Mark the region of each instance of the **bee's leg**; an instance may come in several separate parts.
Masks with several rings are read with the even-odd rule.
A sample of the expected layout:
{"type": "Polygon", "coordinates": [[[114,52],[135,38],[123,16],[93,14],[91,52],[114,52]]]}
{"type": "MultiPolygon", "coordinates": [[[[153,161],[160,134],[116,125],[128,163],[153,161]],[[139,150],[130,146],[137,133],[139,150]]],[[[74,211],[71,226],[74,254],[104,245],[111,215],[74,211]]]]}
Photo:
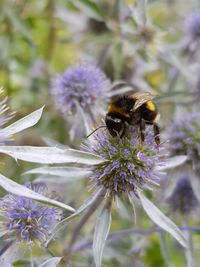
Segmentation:
{"type": "Polygon", "coordinates": [[[124,122],[121,130],[119,134],[120,138],[124,138],[122,137],[126,136],[127,132],[127,128],[126,121],[125,124],[124,122]]]}
{"type": "Polygon", "coordinates": [[[159,147],[160,143],[160,130],[158,124],[154,122],[153,124],[154,136],[155,142],[159,147]]]}
{"type": "Polygon", "coordinates": [[[139,125],[140,129],[140,135],[141,141],[140,146],[140,150],[142,150],[144,145],[145,139],[145,130],[146,128],[145,121],[146,120],[142,119],[140,121],[140,127],[139,125]]]}

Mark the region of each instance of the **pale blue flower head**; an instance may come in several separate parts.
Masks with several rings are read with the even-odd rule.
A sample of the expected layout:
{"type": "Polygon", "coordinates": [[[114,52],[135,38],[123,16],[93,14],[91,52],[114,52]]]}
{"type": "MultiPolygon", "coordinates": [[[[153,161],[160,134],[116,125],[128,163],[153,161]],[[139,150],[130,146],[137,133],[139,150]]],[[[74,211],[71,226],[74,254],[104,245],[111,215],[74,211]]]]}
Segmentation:
{"type": "MultiPolygon", "coordinates": [[[[1,231],[5,233],[4,238],[9,240],[18,241],[16,242],[26,241],[30,243],[34,241],[38,241],[42,244],[46,240],[56,222],[61,219],[62,211],[58,208],[51,206],[46,205],[29,198],[12,194],[8,194],[0,200],[0,213],[2,220],[0,225],[1,231]]],[[[33,184],[29,183],[25,185],[32,190],[38,193],[45,195],[47,194],[47,187],[43,184],[33,184]]]]}
{"type": "Polygon", "coordinates": [[[121,139],[112,137],[106,132],[100,132],[95,135],[95,140],[90,151],[106,159],[107,161],[97,166],[93,167],[92,172],[92,180],[96,185],[107,189],[108,193],[114,195],[120,195],[123,193],[128,193],[132,191],[137,194],[137,188],[141,189],[150,185],[158,185],[162,174],[155,168],[164,165],[164,152],[162,146],[158,148],[155,144],[154,138],[152,133],[150,130],[146,131],[146,142],[141,152],[140,140],[137,129],[131,127],[128,135],[121,139]]]}
{"type": "Polygon", "coordinates": [[[199,157],[200,155],[200,112],[192,111],[194,112],[182,112],[181,117],[181,118],[176,119],[172,122],[171,127],[168,134],[170,141],[170,149],[172,154],[175,155],[182,155],[186,154],[193,159],[193,155],[199,157]]]}
{"type": "Polygon", "coordinates": [[[183,214],[187,214],[189,213],[198,207],[199,203],[197,198],[195,195],[191,185],[189,177],[186,175],[181,175],[178,179],[176,183],[175,187],[170,197],[168,197],[167,201],[170,206],[170,209],[174,212],[178,212],[183,214]]]}
{"type": "MultiPolygon", "coordinates": [[[[77,105],[78,105],[87,112],[87,109],[99,103],[102,98],[106,98],[106,94],[111,86],[110,82],[104,73],[100,68],[93,64],[89,63],[83,63],[76,66],[70,67],[61,75],[57,79],[54,84],[53,88],[53,92],[56,106],[61,113],[66,117],[69,113],[73,113],[77,111],[77,105]]],[[[98,106],[95,106],[96,112],[98,112],[98,106]]]]}

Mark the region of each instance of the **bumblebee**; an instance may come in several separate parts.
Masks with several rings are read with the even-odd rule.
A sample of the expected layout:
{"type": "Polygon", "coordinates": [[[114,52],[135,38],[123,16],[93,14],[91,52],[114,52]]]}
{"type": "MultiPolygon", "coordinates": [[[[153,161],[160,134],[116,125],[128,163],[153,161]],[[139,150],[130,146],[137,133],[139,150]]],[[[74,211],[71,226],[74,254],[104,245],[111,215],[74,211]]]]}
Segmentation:
{"type": "Polygon", "coordinates": [[[108,113],[106,114],[105,121],[106,126],[110,134],[114,137],[118,136],[121,138],[125,136],[127,132],[129,125],[133,126],[137,126],[139,127],[141,142],[141,147],[143,147],[145,140],[145,131],[146,125],[153,125],[155,143],[158,145],[160,144],[160,138],[159,136],[160,132],[159,127],[157,123],[157,120],[159,116],[157,107],[152,100],[154,96],[147,92],[137,92],[129,96],[125,95],[121,96],[109,104],[108,109],[108,113]]]}

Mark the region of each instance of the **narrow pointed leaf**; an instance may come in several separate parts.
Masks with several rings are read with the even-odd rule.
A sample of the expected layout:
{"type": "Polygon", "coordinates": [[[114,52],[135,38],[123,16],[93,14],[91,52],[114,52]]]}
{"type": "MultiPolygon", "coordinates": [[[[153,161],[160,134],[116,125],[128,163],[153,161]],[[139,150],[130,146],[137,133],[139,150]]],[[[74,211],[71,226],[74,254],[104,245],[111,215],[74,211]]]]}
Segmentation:
{"type": "Polygon", "coordinates": [[[72,212],[76,211],[71,207],[63,203],[56,200],[54,200],[39,194],[40,193],[35,192],[28,188],[15,182],[12,180],[0,174],[0,186],[10,193],[21,196],[25,197],[30,198],[48,205],[55,206],[60,207],[58,208],[63,208],[72,212]]]}
{"type": "Polygon", "coordinates": [[[76,106],[76,107],[79,112],[80,116],[82,117],[83,123],[85,130],[86,135],[89,135],[91,131],[91,129],[90,129],[88,121],[84,111],[78,103],[76,106]]]}
{"type": "Polygon", "coordinates": [[[47,147],[19,146],[1,146],[0,149],[0,153],[3,153],[8,155],[12,157],[17,160],[17,159],[26,161],[30,162],[46,164],[67,163],[78,163],[83,164],[94,165],[99,164],[105,162],[105,159],[101,158],[101,157],[91,153],[80,151],[73,149],[68,149],[64,150],[59,148],[53,147],[47,147]]]}
{"type": "Polygon", "coordinates": [[[84,168],[70,167],[56,167],[44,166],[46,167],[41,167],[30,170],[25,173],[28,174],[40,174],[56,176],[64,177],[65,179],[62,180],[64,180],[66,179],[66,181],[71,181],[84,178],[85,177],[90,175],[91,173],[91,171],[83,169],[84,168]]]}
{"type": "Polygon", "coordinates": [[[141,203],[145,211],[152,221],[162,228],[166,231],[170,233],[183,247],[187,248],[187,241],[184,236],[180,229],[178,228],[174,222],[173,222],[160,211],[155,205],[138,190],[138,192],[137,192],[141,201],[141,203]]]}
{"type": "Polygon", "coordinates": [[[100,7],[95,1],[89,0],[76,0],[78,1],[73,1],[75,6],[76,5],[79,8],[86,14],[90,17],[95,19],[99,21],[103,21],[103,13],[100,8],[100,7]]]}
{"type": "Polygon", "coordinates": [[[39,109],[26,116],[22,118],[5,128],[1,130],[1,134],[5,134],[4,133],[8,136],[9,136],[22,131],[25,129],[29,128],[33,126],[40,120],[44,107],[43,107],[39,109]]]}
{"type": "Polygon", "coordinates": [[[161,171],[177,167],[177,166],[181,165],[187,161],[188,157],[185,155],[181,155],[179,156],[175,156],[170,158],[166,161],[164,166],[162,166],[156,167],[156,170],[161,171]]]}
{"type": "Polygon", "coordinates": [[[111,219],[111,213],[109,208],[105,207],[104,207],[102,211],[98,217],[96,222],[94,235],[93,244],[93,254],[96,267],[101,267],[101,264],[103,251],[108,234],[110,229],[111,219]]]}
{"type": "Polygon", "coordinates": [[[71,177],[72,178],[68,177],[70,178],[63,177],[59,177],[53,176],[43,175],[38,177],[37,178],[33,180],[38,183],[42,183],[55,184],[65,186],[63,185],[68,183],[75,182],[76,182],[80,180],[86,178],[84,177],[78,176],[73,178],[71,177]]]}
{"type": "Polygon", "coordinates": [[[70,148],[69,146],[62,144],[57,141],[47,137],[42,137],[42,139],[47,146],[60,148],[61,149],[66,149],[70,148]]]}
{"type": "Polygon", "coordinates": [[[45,262],[38,266],[39,267],[56,267],[60,262],[62,258],[60,257],[54,257],[52,258],[45,261],[45,262]]]}
{"type": "Polygon", "coordinates": [[[46,241],[45,245],[47,246],[49,243],[60,230],[63,229],[70,220],[77,216],[90,206],[100,195],[102,193],[102,189],[98,189],[100,190],[95,191],[80,207],[70,216],[64,219],[55,226],[52,232],[52,234],[50,238],[46,241]]]}

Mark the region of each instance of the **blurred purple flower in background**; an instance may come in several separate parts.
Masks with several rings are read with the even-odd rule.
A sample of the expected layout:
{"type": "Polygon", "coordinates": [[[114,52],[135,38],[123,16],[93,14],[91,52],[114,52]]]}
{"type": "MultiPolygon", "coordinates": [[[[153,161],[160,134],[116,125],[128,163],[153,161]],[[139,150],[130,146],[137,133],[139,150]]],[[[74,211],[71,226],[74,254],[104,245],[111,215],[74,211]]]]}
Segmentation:
{"type": "Polygon", "coordinates": [[[171,127],[169,131],[170,147],[171,153],[174,155],[180,154],[184,154],[188,155],[192,160],[194,156],[200,157],[200,134],[199,136],[200,128],[200,112],[196,112],[194,111],[192,112],[182,112],[181,116],[182,117],[177,119],[172,122],[171,127]]]}
{"type": "Polygon", "coordinates": [[[167,199],[168,204],[170,205],[170,209],[174,212],[179,212],[183,214],[187,214],[191,212],[198,207],[199,203],[197,198],[195,195],[191,185],[189,177],[187,175],[183,175],[179,177],[177,181],[174,189],[170,196],[167,199]]]}
{"type": "Polygon", "coordinates": [[[158,149],[155,144],[153,134],[149,131],[147,131],[146,141],[141,153],[140,141],[136,129],[130,129],[129,134],[124,138],[117,141],[104,132],[99,133],[95,135],[95,141],[90,152],[95,153],[106,159],[107,161],[98,166],[92,167],[92,175],[91,179],[99,186],[101,186],[107,189],[108,194],[115,195],[121,195],[122,192],[128,193],[132,191],[137,194],[137,188],[142,188],[148,185],[158,185],[163,173],[159,172],[156,168],[164,164],[164,159],[162,159],[164,155],[162,146],[158,149]]]}
{"type": "Polygon", "coordinates": [[[193,38],[195,39],[200,37],[200,10],[197,10],[195,11],[188,16],[185,22],[186,30],[189,35],[193,38]]]}
{"type": "Polygon", "coordinates": [[[107,100],[107,94],[111,88],[111,84],[109,80],[101,69],[95,65],[90,63],[83,63],[76,66],[70,67],[61,75],[53,82],[52,95],[53,93],[55,105],[58,110],[63,116],[68,123],[70,118],[74,118],[73,119],[74,128],[79,128],[80,131],[80,126],[85,124],[86,131],[87,133],[87,128],[94,127],[98,115],[102,114],[104,110],[107,100]]]}
{"type": "MultiPolygon", "coordinates": [[[[26,197],[14,195],[15,194],[8,194],[0,199],[0,211],[1,219],[0,228],[0,232],[3,233],[4,238],[11,241],[18,241],[16,242],[26,241],[29,243],[36,241],[42,243],[46,240],[57,221],[61,219],[62,214],[62,210],[53,206],[49,206],[26,197]]],[[[28,183],[26,186],[34,191],[43,195],[47,195],[47,187],[43,184],[34,184],[28,183]]]]}

